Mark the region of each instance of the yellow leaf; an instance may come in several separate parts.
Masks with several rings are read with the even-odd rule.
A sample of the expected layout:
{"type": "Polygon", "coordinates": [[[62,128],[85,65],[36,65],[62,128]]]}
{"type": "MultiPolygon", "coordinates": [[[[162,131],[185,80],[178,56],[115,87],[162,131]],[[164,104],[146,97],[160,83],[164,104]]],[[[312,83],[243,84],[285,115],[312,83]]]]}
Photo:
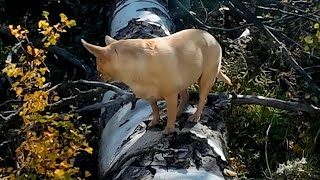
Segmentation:
{"type": "Polygon", "coordinates": [[[57,169],[54,171],[54,175],[57,177],[60,177],[64,175],[65,172],[63,171],[65,170],[57,169]]]}
{"type": "Polygon", "coordinates": [[[309,35],[305,37],[304,40],[307,44],[313,44],[314,41],[312,36],[309,35]]]}
{"type": "Polygon", "coordinates": [[[314,29],[319,29],[319,23],[315,23],[314,25],[314,29]]]}
{"type": "Polygon", "coordinates": [[[13,84],[12,85],[13,88],[18,86],[20,83],[21,82],[16,82],[13,84]]]}
{"type": "Polygon", "coordinates": [[[76,21],[75,20],[71,20],[67,22],[66,23],[67,27],[71,28],[72,26],[76,26],[76,21]]]}
{"type": "Polygon", "coordinates": [[[42,64],[42,62],[38,59],[36,59],[33,61],[36,66],[38,66],[42,64]]]}
{"type": "Polygon", "coordinates": [[[46,66],[45,68],[40,68],[40,70],[39,70],[42,75],[44,75],[46,73],[47,69],[46,66]]]}
{"type": "Polygon", "coordinates": [[[32,52],[32,48],[29,44],[27,47],[27,51],[30,55],[34,54],[32,52]]]}
{"type": "Polygon", "coordinates": [[[20,96],[23,91],[24,90],[20,87],[19,86],[16,90],[16,95],[19,96],[20,96]]]}
{"type": "Polygon", "coordinates": [[[61,98],[59,96],[54,96],[54,101],[57,101],[61,98]]]}
{"type": "Polygon", "coordinates": [[[87,177],[91,176],[91,173],[90,172],[86,170],[85,173],[85,177],[87,177]]]}
{"type": "Polygon", "coordinates": [[[89,147],[88,147],[84,149],[86,150],[85,151],[89,153],[90,154],[94,153],[93,152],[93,148],[89,147]]]}
{"type": "Polygon", "coordinates": [[[44,20],[40,20],[38,23],[38,28],[44,28],[48,27],[49,24],[44,20]]]}
{"type": "Polygon", "coordinates": [[[61,22],[65,22],[68,18],[67,17],[64,13],[60,13],[61,22]]]}
{"type": "Polygon", "coordinates": [[[48,42],[44,43],[45,48],[46,47],[49,47],[51,45],[50,42],[48,42]]]}
{"type": "Polygon", "coordinates": [[[304,51],[309,52],[310,50],[309,46],[306,45],[304,48],[304,51]]]}
{"type": "Polygon", "coordinates": [[[57,40],[53,38],[52,39],[51,38],[49,42],[51,43],[49,44],[56,45],[57,44],[57,40]]]}

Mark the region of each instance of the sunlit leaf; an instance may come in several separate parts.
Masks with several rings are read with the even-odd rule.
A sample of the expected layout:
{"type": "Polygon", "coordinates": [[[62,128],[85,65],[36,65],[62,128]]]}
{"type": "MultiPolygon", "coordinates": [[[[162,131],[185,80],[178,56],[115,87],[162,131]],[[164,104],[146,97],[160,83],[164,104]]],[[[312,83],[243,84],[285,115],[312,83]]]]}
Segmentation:
{"type": "Polygon", "coordinates": [[[61,169],[56,169],[54,172],[55,177],[60,177],[64,175],[65,173],[65,171],[61,169]]]}
{"type": "Polygon", "coordinates": [[[312,36],[309,35],[305,37],[304,40],[307,44],[313,44],[314,40],[312,36]]]}
{"type": "Polygon", "coordinates": [[[64,13],[60,13],[61,22],[65,22],[68,18],[67,17],[64,13]]]}
{"type": "Polygon", "coordinates": [[[93,148],[89,147],[88,147],[84,149],[86,150],[85,151],[89,153],[90,154],[94,153],[93,152],[93,148]]]}

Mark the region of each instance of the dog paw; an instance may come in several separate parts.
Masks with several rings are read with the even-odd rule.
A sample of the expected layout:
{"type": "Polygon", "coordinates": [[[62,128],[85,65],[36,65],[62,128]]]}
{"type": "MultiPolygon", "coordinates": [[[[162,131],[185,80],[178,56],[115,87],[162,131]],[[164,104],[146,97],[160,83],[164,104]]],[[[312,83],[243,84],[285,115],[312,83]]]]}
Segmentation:
{"type": "Polygon", "coordinates": [[[164,136],[165,135],[169,135],[169,134],[174,132],[175,130],[175,128],[173,127],[166,127],[163,131],[164,136]]]}
{"type": "Polygon", "coordinates": [[[191,122],[196,123],[200,121],[200,115],[194,114],[192,115],[188,118],[188,122],[191,122]]]}

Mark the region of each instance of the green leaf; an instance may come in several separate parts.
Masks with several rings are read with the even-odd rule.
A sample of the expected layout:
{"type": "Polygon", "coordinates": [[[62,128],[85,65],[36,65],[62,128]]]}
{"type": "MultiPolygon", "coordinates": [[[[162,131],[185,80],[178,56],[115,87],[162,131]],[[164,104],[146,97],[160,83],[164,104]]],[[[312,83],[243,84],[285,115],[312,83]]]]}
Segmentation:
{"type": "Polygon", "coordinates": [[[42,17],[43,15],[48,21],[48,18],[49,12],[45,11],[43,11],[42,13],[42,17]]]}
{"type": "Polygon", "coordinates": [[[312,36],[309,35],[305,37],[304,40],[307,44],[313,44],[314,41],[312,36]]]}
{"type": "Polygon", "coordinates": [[[306,45],[304,48],[304,51],[309,52],[310,50],[309,46],[306,45]]]}
{"type": "Polygon", "coordinates": [[[314,25],[314,29],[319,29],[319,23],[315,23],[314,25]]]}

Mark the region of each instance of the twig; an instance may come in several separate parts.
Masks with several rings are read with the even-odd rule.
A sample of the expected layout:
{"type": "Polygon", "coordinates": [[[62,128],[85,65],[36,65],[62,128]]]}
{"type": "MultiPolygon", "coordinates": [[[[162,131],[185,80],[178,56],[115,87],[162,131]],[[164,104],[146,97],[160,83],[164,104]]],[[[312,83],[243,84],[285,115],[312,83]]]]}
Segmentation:
{"type": "Polygon", "coordinates": [[[181,9],[184,15],[185,16],[190,19],[197,25],[201,27],[201,28],[208,29],[216,30],[229,32],[234,31],[245,28],[252,25],[253,24],[247,24],[233,28],[228,29],[216,27],[210,26],[207,25],[202,22],[197,18],[190,13],[186,7],[177,0],[172,0],[172,3],[177,7],[181,9]]]}
{"type": "Polygon", "coordinates": [[[78,94],[66,98],[62,98],[62,99],[54,103],[50,104],[47,105],[50,111],[55,111],[60,108],[65,106],[73,104],[80,101],[81,100],[85,100],[90,99],[98,95],[107,91],[109,89],[98,88],[96,89],[92,89],[85,91],[80,91],[79,89],[79,93],[76,93],[78,94]]]}
{"type": "Polygon", "coordinates": [[[2,123],[6,123],[12,119],[13,118],[18,116],[20,111],[22,110],[22,107],[19,108],[13,113],[7,116],[2,116],[4,115],[0,114],[0,119],[1,119],[5,122],[0,122],[2,123]]]}
{"type": "Polygon", "coordinates": [[[4,141],[0,143],[0,147],[1,147],[13,141],[11,140],[6,140],[8,141],[4,141]]]}
{"type": "Polygon", "coordinates": [[[115,104],[126,103],[131,102],[135,104],[136,100],[136,99],[135,95],[131,93],[127,93],[117,98],[117,99],[104,102],[101,102],[96,104],[90,105],[74,111],[72,112],[78,113],[82,113],[84,112],[97,110],[103,108],[109,107],[115,105],[115,104]]]}
{"type": "Polygon", "coordinates": [[[310,21],[317,22],[317,20],[310,18],[308,14],[303,15],[287,11],[283,10],[279,8],[271,7],[260,6],[256,6],[256,8],[267,10],[276,11],[286,14],[295,16],[310,20],[310,21]]]}
{"type": "Polygon", "coordinates": [[[269,164],[268,159],[267,149],[268,145],[267,146],[268,142],[268,139],[269,131],[272,125],[272,122],[271,122],[268,127],[267,131],[266,132],[265,150],[265,157],[266,163],[270,178],[272,179],[272,175],[269,164]]]}
{"type": "Polygon", "coordinates": [[[123,90],[116,86],[106,83],[98,81],[79,80],[78,80],[76,81],[71,81],[63,83],[60,83],[54,86],[48,90],[46,91],[49,93],[53,92],[54,91],[58,91],[62,89],[66,89],[69,88],[74,87],[77,85],[82,85],[95,87],[99,87],[105,89],[114,91],[119,94],[122,95],[127,93],[127,92],[123,90]]]}
{"type": "Polygon", "coordinates": [[[289,3],[280,2],[282,3],[277,2],[278,5],[280,5],[291,8],[292,9],[305,14],[309,16],[313,16],[315,18],[319,19],[320,17],[320,16],[313,14],[311,14],[305,11],[294,6],[287,4],[289,3]]]}
{"type": "Polygon", "coordinates": [[[208,14],[207,10],[202,1],[203,0],[201,0],[199,1],[201,5],[205,12],[205,18],[204,22],[207,22],[208,18],[208,14]]]}
{"type": "Polygon", "coordinates": [[[14,102],[23,102],[21,100],[17,99],[12,99],[8,100],[0,104],[0,107],[5,106],[7,104],[14,102]]]}

